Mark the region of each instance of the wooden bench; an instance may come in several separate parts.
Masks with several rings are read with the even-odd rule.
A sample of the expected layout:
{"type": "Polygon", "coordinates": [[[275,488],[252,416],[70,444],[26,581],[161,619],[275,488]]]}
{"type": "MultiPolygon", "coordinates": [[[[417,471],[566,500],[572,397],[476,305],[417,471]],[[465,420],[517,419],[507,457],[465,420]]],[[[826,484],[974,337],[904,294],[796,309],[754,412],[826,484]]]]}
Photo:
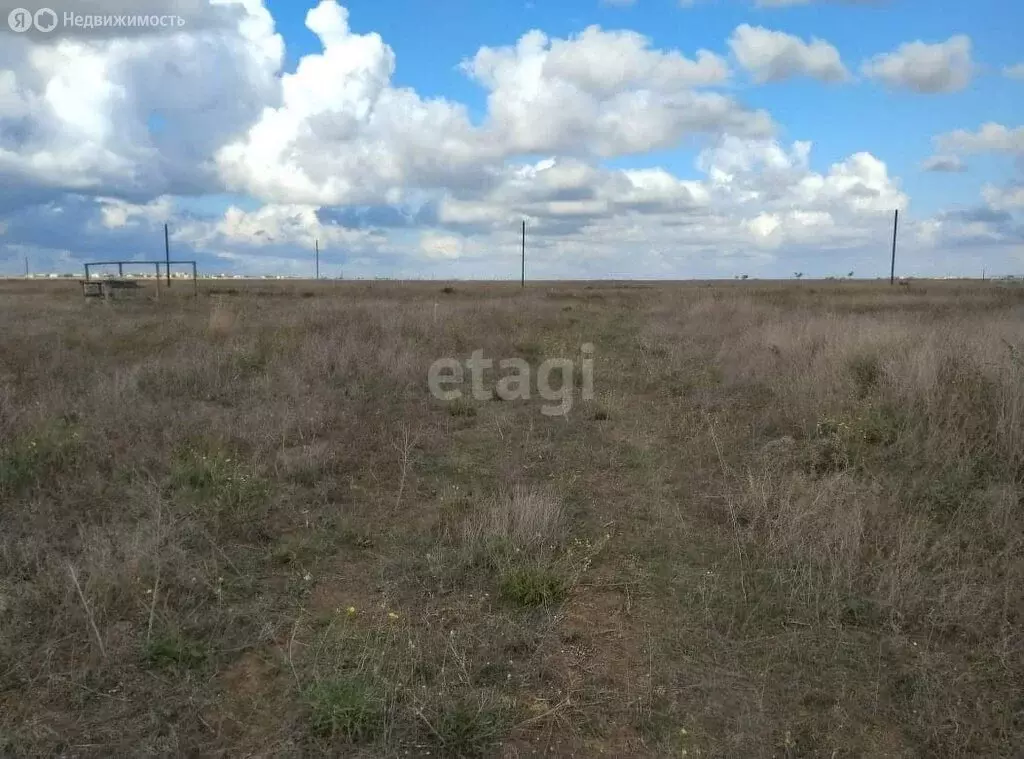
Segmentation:
{"type": "Polygon", "coordinates": [[[83,290],[83,295],[87,298],[103,298],[107,299],[134,296],[141,288],[139,283],[133,280],[113,279],[93,279],[88,280],[80,280],[83,290]]]}

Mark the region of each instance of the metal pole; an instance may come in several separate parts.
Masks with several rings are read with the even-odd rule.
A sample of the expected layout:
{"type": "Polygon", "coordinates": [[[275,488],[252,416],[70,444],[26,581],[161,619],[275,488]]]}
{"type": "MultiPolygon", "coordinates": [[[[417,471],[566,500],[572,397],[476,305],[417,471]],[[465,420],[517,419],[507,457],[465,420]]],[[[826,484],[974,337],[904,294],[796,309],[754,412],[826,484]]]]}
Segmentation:
{"type": "Polygon", "coordinates": [[[318,280],[320,279],[319,264],[319,251],[318,240],[319,239],[315,240],[316,270],[316,279],[318,280]]]}
{"type": "Polygon", "coordinates": [[[194,288],[194,297],[198,298],[198,290],[197,269],[197,265],[193,260],[192,265],[193,280],[194,288]]]}
{"type": "Polygon", "coordinates": [[[526,221],[523,219],[522,226],[522,257],[521,280],[521,287],[525,288],[525,262],[526,240],[526,221]]]}
{"type": "Polygon", "coordinates": [[[118,264],[118,269],[119,275],[118,273],[119,278],[123,278],[123,265],[120,261],[118,264]]]}
{"type": "Polygon", "coordinates": [[[27,255],[25,258],[25,274],[27,278],[30,274],[29,269],[29,263],[27,255]]]}
{"type": "Polygon", "coordinates": [[[895,283],[895,262],[897,247],[897,239],[899,219],[899,212],[897,208],[894,215],[894,223],[893,236],[892,253],[891,266],[890,283],[891,285],[895,283]]]}
{"type": "Polygon", "coordinates": [[[87,264],[85,264],[85,277],[88,282],[90,278],[90,266],[87,262],[87,264]]]}
{"type": "MultiPolygon", "coordinates": [[[[168,288],[171,286],[170,259],[169,246],[169,236],[168,225],[164,224],[165,238],[166,271],[166,280],[168,288]]],[[[158,265],[157,265],[158,279],[159,277],[158,265]]]]}

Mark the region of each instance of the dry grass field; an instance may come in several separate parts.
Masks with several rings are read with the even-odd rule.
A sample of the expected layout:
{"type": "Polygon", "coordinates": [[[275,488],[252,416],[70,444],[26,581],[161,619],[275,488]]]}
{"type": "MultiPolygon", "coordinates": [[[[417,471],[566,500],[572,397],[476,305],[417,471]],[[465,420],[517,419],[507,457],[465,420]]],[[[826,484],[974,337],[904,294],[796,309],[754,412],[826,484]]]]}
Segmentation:
{"type": "Polygon", "coordinates": [[[998,283],[915,282],[908,288],[871,283],[582,284],[354,283],[203,283],[201,297],[105,304],[84,302],[75,283],[0,282],[0,755],[98,757],[133,755],[251,756],[904,757],[1020,757],[1024,744],[1024,288],[998,283]],[[594,344],[594,400],[577,399],[566,417],[540,414],[542,399],[441,402],[427,391],[427,367],[442,356],[577,360],[583,343],[594,344]]]}

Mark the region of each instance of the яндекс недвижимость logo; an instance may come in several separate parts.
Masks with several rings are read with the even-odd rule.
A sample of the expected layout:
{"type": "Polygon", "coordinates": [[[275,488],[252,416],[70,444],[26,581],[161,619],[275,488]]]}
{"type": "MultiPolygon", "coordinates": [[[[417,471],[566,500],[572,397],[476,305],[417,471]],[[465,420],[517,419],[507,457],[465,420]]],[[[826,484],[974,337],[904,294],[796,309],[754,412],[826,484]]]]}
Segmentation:
{"type": "Polygon", "coordinates": [[[41,32],[48,33],[54,30],[58,24],[58,17],[56,12],[49,8],[42,8],[34,12],[23,8],[17,8],[8,13],[8,25],[11,30],[17,33],[23,33],[35,29],[41,32]]]}

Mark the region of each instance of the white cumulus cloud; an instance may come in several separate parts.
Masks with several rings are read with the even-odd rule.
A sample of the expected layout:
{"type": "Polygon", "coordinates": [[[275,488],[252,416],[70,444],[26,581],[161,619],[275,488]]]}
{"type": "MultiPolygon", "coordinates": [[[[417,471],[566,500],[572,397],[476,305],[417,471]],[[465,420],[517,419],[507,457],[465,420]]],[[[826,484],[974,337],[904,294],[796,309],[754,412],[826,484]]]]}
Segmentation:
{"type": "Polygon", "coordinates": [[[118,229],[149,222],[165,222],[171,217],[173,210],[173,200],[168,196],[161,196],[147,203],[139,204],[129,203],[117,198],[97,198],[101,205],[101,224],[108,229],[118,229]]]}
{"type": "Polygon", "coordinates": [[[998,187],[991,185],[986,185],[982,191],[982,195],[989,208],[996,211],[1013,211],[1024,210],[1024,185],[1005,187],[998,187]]]}
{"type": "Polygon", "coordinates": [[[325,0],[307,14],[306,25],[321,41],[323,52],[302,57],[295,72],[281,76],[281,105],[266,109],[245,136],[220,148],[215,159],[226,186],[271,202],[310,204],[360,203],[383,198],[399,199],[406,188],[435,182],[440,175],[476,171],[487,156],[486,146],[473,134],[464,107],[441,100],[424,100],[411,90],[391,86],[396,56],[377,34],[354,34],[348,26],[348,11],[332,0],[325,0]]]}
{"type": "Polygon", "coordinates": [[[223,17],[232,23],[173,34],[92,38],[63,37],[45,44],[8,34],[0,34],[0,113],[7,128],[0,130],[0,174],[27,187],[71,189],[101,193],[120,192],[146,198],[170,192],[188,193],[207,189],[213,180],[208,161],[219,146],[247,127],[265,105],[274,102],[277,90],[276,75],[283,59],[284,41],[275,33],[273,20],[259,0],[229,0],[214,4],[232,11],[223,17]]]}
{"type": "Polygon", "coordinates": [[[774,127],[767,113],[747,110],[727,95],[694,89],[727,82],[729,67],[721,57],[702,49],[692,60],[679,52],[653,49],[648,39],[632,31],[605,31],[593,25],[571,39],[552,39],[538,30],[524,35],[515,46],[480,49],[474,57],[464,62],[462,68],[489,91],[487,120],[484,129],[493,141],[505,146],[507,154],[555,151],[568,151],[606,156],[643,152],[672,145],[685,135],[699,133],[716,135],[725,132],[764,136],[774,127]]]}
{"type": "Polygon", "coordinates": [[[862,70],[866,76],[880,80],[890,87],[907,89],[924,94],[947,93],[964,90],[969,84],[976,69],[971,56],[972,44],[970,38],[965,35],[955,35],[943,43],[931,44],[920,41],[903,44],[894,52],[879,55],[864,63],[862,70]]]}
{"type": "Polygon", "coordinates": [[[270,202],[329,204],[397,202],[408,192],[449,186],[486,187],[508,157],[531,152],[572,152],[584,155],[615,156],[671,146],[687,135],[734,133],[759,136],[772,132],[773,123],[767,113],[745,109],[729,96],[695,89],[725,83],[730,73],[724,59],[704,50],[691,59],[676,51],[656,50],[641,34],[590,27],[571,39],[551,39],[539,31],[526,33],[513,48],[481,48],[461,69],[488,90],[488,110],[482,125],[472,125],[463,105],[439,99],[425,100],[412,91],[391,84],[396,56],[377,34],[354,34],[348,26],[348,12],[332,0],[325,0],[307,15],[307,26],[320,38],[324,52],[303,57],[295,73],[283,75],[281,106],[267,109],[244,137],[224,146],[215,157],[225,185],[270,202]]]}
{"type": "Polygon", "coordinates": [[[764,83],[783,80],[796,76],[806,76],[827,82],[845,81],[849,76],[837,49],[826,41],[816,39],[806,42],[795,36],[781,32],[744,24],[737,27],[729,41],[730,48],[740,65],[751,73],[755,81],[764,83]]]}
{"type": "Polygon", "coordinates": [[[201,251],[219,252],[239,247],[251,249],[291,247],[311,251],[318,240],[322,247],[341,246],[360,249],[377,245],[384,239],[374,230],[352,229],[338,224],[326,223],[320,219],[317,207],[297,204],[268,204],[249,212],[232,205],[218,218],[190,219],[175,225],[174,241],[186,243],[201,251]]]}
{"type": "Polygon", "coordinates": [[[994,122],[984,123],[976,132],[958,130],[935,137],[935,144],[942,150],[953,152],[976,153],[1006,153],[1024,155],[1024,126],[1013,128],[994,122]]]}

